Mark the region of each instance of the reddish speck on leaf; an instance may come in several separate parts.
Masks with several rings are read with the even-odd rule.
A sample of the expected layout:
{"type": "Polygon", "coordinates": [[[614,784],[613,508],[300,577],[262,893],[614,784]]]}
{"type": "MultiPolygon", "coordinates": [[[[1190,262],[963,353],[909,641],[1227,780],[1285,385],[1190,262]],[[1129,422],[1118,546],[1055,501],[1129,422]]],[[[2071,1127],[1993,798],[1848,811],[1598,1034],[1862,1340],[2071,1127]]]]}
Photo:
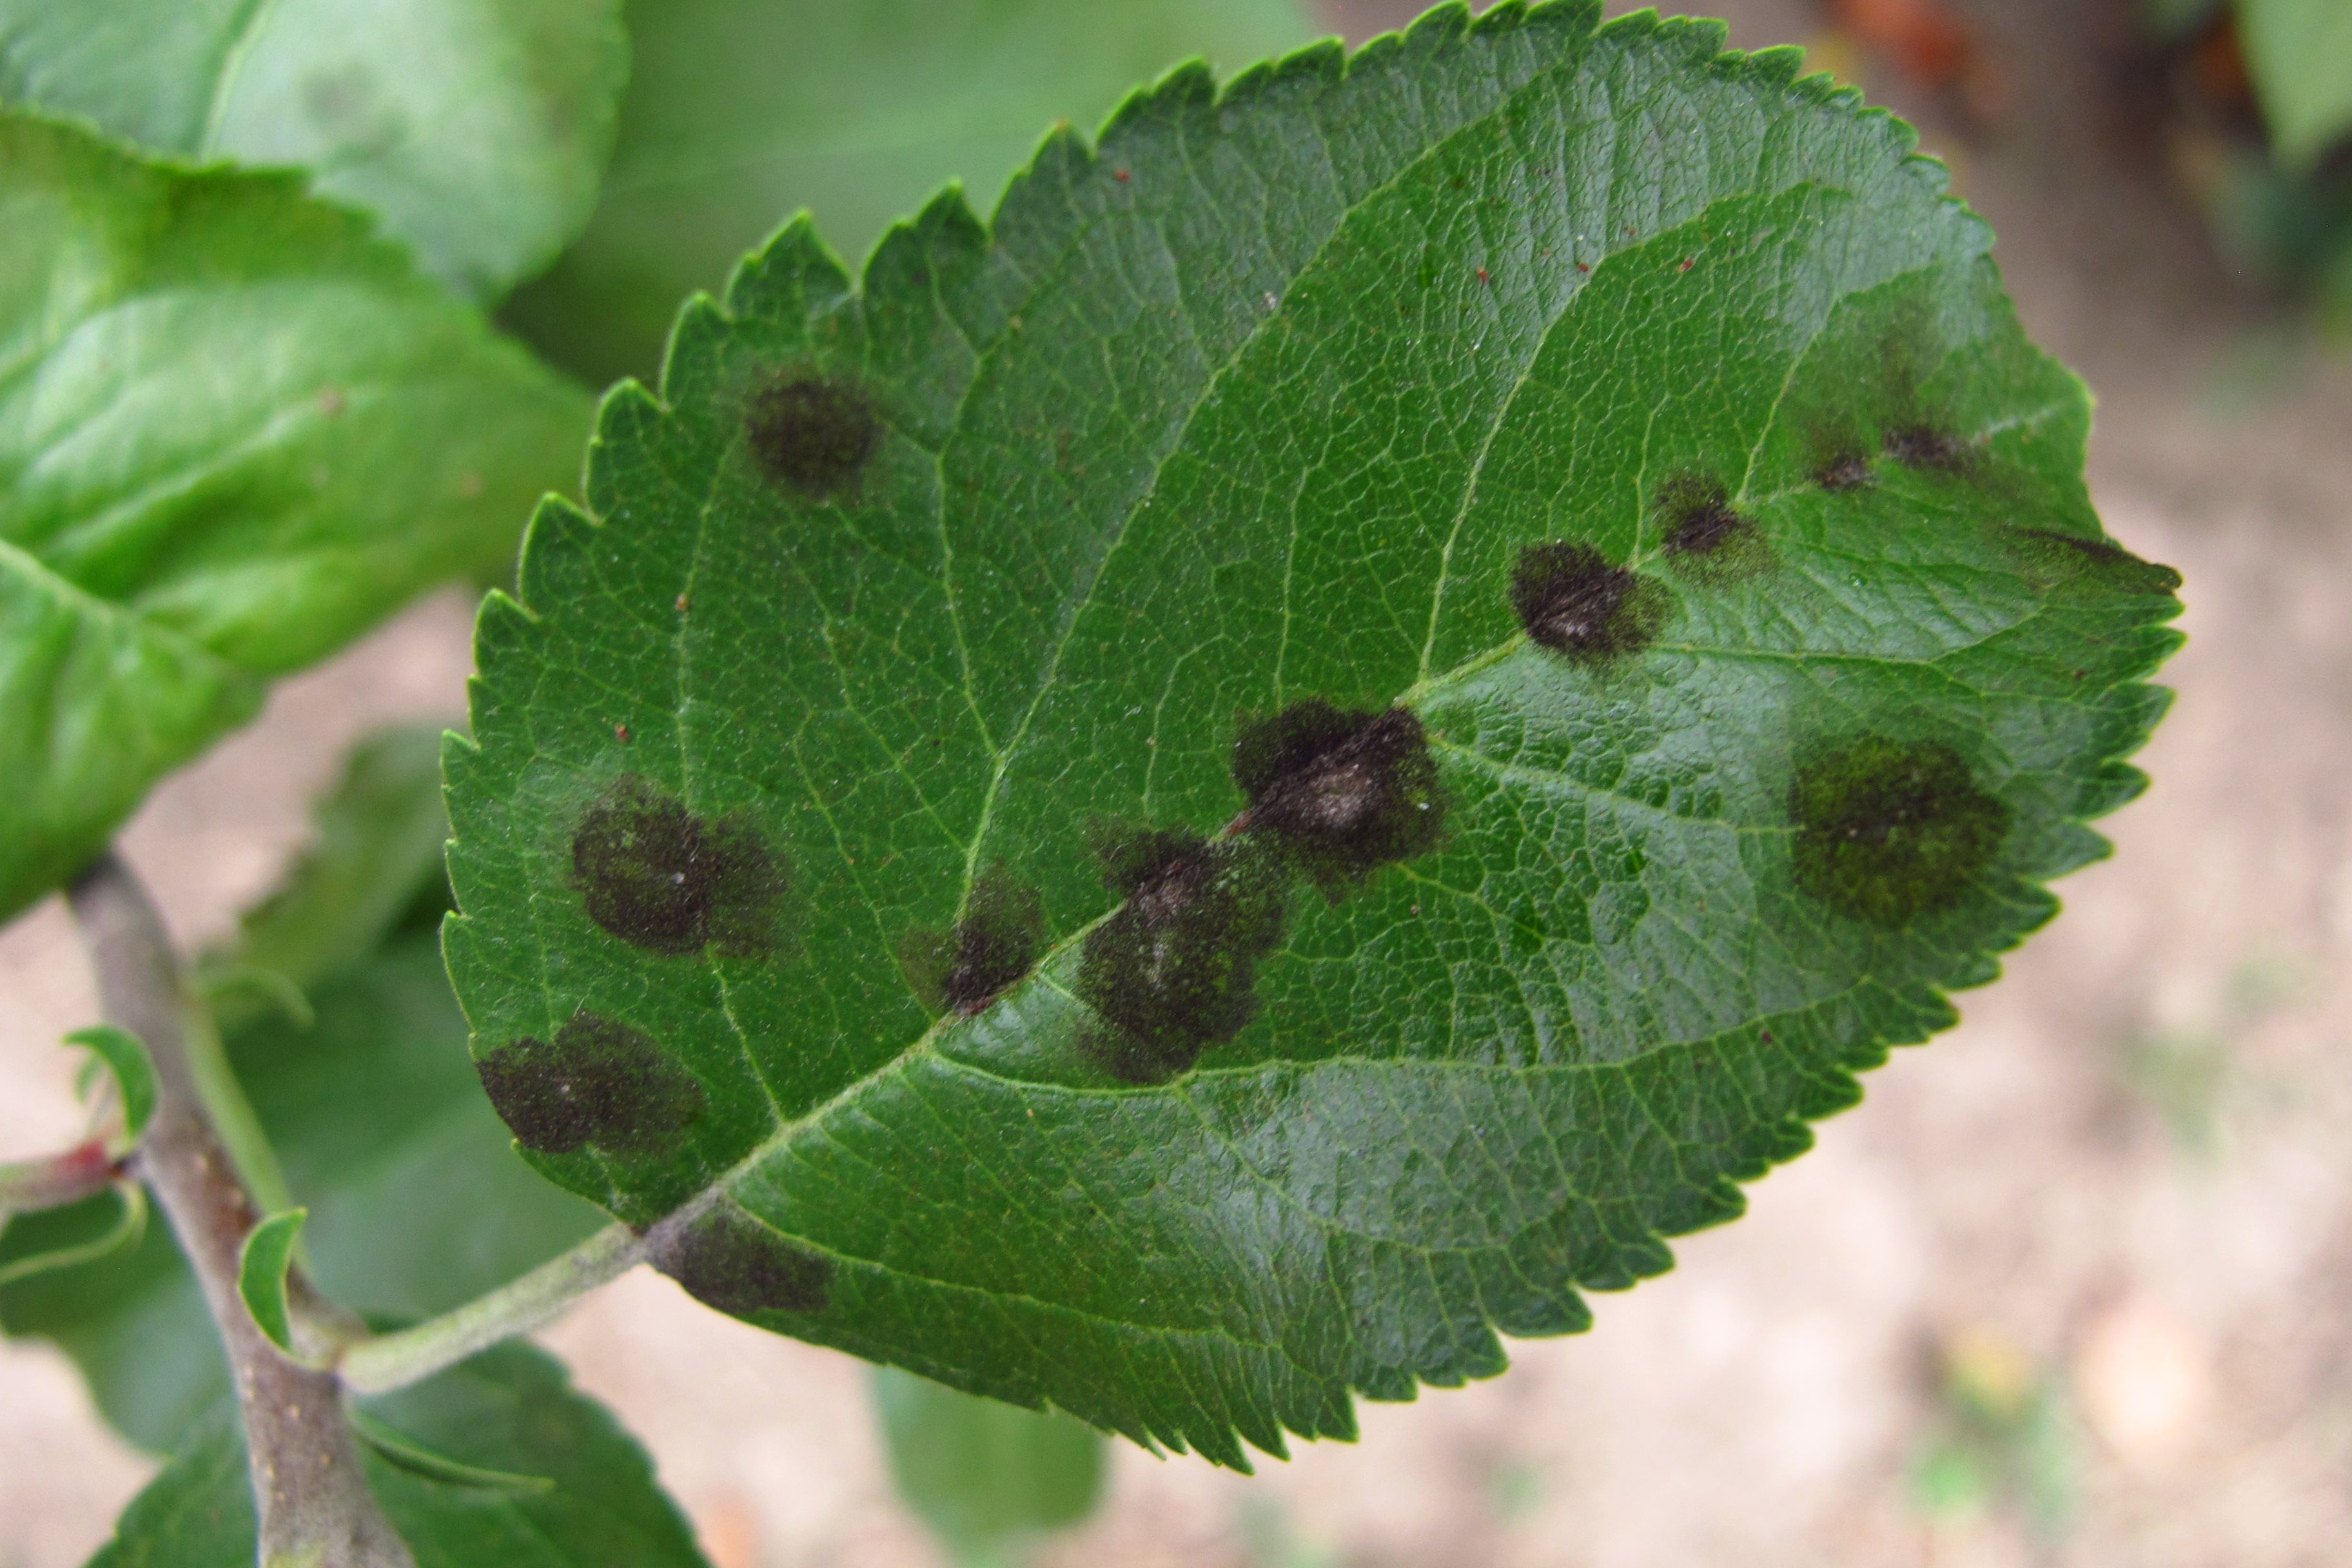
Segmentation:
{"type": "Polygon", "coordinates": [[[687,612],[688,608],[688,599],[687,595],[681,593],[676,598],[674,607],[677,612],[682,614],[687,612]]]}
{"type": "Polygon", "coordinates": [[[1591,264],[1580,261],[1574,264],[1580,274],[1590,274],[1592,269],[1591,264]]]}
{"type": "Polygon", "coordinates": [[[617,740],[624,743],[628,742],[631,738],[630,732],[625,723],[615,723],[614,728],[614,733],[617,740]]]}
{"type": "Polygon", "coordinates": [[[1124,167],[1114,169],[1114,178],[1120,183],[1129,183],[1131,177],[1129,170],[1124,167]]]}
{"type": "Polygon", "coordinates": [[[1490,281],[1489,271],[1482,267],[1476,269],[1476,278],[1483,285],[1490,281]]]}
{"type": "Polygon", "coordinates": [[[1685,272],[1691,270],[1695,264],[1695,257],[1685,257],[1678,265],[1678,271],[1685,272]]]}
{"type": "Polygon", "coordinates": [[[1759,1031],[1759,1037],[1762,1043],[1769,1044],[1773,1042],[1773,1037],[1769,1030],[1759,1031]]]}

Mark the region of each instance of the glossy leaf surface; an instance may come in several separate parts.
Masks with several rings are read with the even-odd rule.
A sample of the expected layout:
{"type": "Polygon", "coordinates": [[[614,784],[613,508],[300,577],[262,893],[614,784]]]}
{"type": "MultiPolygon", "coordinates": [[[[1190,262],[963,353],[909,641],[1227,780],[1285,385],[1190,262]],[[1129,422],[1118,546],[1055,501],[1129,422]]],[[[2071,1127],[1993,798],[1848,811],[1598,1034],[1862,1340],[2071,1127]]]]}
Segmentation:
{"type": "Polygon", "coordinates": [[[492,295],[547,264],[593,209],[628,59],[616,0],[111,0],[92,4],[0,0],[0,101],[89,123],[153,156],[303,169],[317,193],[375,215],[388,235],[409,245],[427,270],[473,295],[492,295]]]}
{"type": "Polygon", "coordinates": [[[575,474],[586,399],[425,279],[355,216],[305,197],[289,176],[181,173],[136,161],[74,130],[0,112],[0,918],[85,864],[154,781],[256,711],[264,678],[298,668],[340,647],[425,586],[453,576],[497,572],[510,556],[516,516],[575,474]]]}
{"type": "Polygon", "coordinates": [[[1057,118],[1092,126],[1133,83],[1195,54],[1230,69],[1305,41],[1314,32],[1298,0],[639,0],[627,11],[633,65],[613,163],[593,222],[549,278],[522,290],[508,318],[549,355],[595,383],[653,374],[677,303],[694,289],[717,289],[736,260],[798,207],[808,206],[843,254],[861,257],[884,227],[954,177],[986,204],[1057,118]]]}
{"type": "MultiPolygon", "coordinates": [[[[656,1485],[646,1455],[600,1405],[572,1389],[560,1363],[535,1349],[510,1343],[493,1349],[410,1389],[362,1403],[362,1431],[396,1434],[401,1440],[362,1449],[369,1482],[421,1568],[699,1568],[704,1563],[685,1521],[656,1485]]],[[[234,1409],[215,1401],[193,1428],[174,1458],[131,1503],[89,1568],[251,1568],[256,1552],[253,1503],[242,1436],[234,1409]]]]}
{"type": "Polygon", "coordinates": [[[1322,47],[1227,85],[1181,70],[1115,116],[1097,152],[1058,133],[984,229],[950,195],[886,240],[855,288],[806,226],[790,229],[680,322],[659,396],[624,386],[604,406],[584,513],[551,503],[533,524],[518,601],[493,595],[480,617],[473,736],[446,756],[459,908],[444,938],[490,1094],[542,1172],[640,1226],[698,1200],[658,1261],[706,1302],[774,1329],[1220,1459],[1353,1429],[1350,1393],[1388,1399],[1501,1370],[1499,1338],[1583,1328],[1582,1289],[1623,1288],[1670,1265],[1664,1237],[1735,1216],[1740,1182],[1798,1152],[1894,1044],[1925,1039],[2056,904],[2041,883],[2105,852],[2083,821],[2133,796],[2178,578],[2105,541],[2083,488],[2084,389],[2023,339],[1986,253],[1990,239],[1898,123],[1774,54],[1720,56],[1721,28],[1566,5],[1442,11],[1349,58],[1322,47]]]}

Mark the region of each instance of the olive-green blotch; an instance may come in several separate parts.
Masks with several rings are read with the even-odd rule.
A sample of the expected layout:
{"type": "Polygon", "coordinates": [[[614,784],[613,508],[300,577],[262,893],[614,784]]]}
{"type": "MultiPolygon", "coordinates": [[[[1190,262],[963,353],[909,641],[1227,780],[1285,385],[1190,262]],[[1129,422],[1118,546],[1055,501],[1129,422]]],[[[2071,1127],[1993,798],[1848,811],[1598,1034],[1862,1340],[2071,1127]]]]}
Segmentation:
{"type": "Polygon", "coordinates": [[[1850,916],[1884,926],[1902,926],[1917,915],[1952,905],[1999,851],[2008,833],[2011,812],[2002,801],[1978,786],[1962,757],[1947,745],[1873,736],[1824,753],[1801,767],[1791,791],[1791,809],[1797,826],[1792,867],[1799,888],[1850,916]]]}

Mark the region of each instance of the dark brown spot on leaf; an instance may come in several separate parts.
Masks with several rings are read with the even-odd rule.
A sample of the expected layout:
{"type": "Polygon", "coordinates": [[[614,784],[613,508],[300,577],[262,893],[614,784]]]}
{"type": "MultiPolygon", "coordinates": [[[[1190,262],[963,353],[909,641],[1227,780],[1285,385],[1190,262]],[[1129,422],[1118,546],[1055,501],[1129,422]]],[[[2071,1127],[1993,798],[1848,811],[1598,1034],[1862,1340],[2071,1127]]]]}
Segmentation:
{"type": "Polygon", "coordinates": [[[1823,459],[1813,474],[1815,480],[1823,489],[1838,492],[1864,487],[1871,483],[1874,477],[1868,458],[1857,449],[1847,448],[1833,451],[1823,459]]]}
{"type": "Polygon", "coordinates": [[[789,863],[772,854],[756,828],[732,818],[714,822],[691,813],[677,799],[632,773],[584,814],[572,839],[572,874],[592,919],[610,933],[637,946],[661,954],[685,954],[709,945],[732,957],[760,956],[773,946],[775,907],[789,886],[789,863]]]}
{"type": "Polygon", "coordinates": [[[1441,834],[1447,802],[1419,719],[1408,710],[1397,707],[1380,712],[1341,710],[1318,697],[1294,703],[1241,732],[1234,744],[1232,765],[1234,780],[1249,801],[1247,826],[1275,835],[1290,857],[1332,898],[1381,865],[1413,858],[1433,847],[1441,834]]]}
{"type": "Polygon", "coordinates": [[[812,1315],[826,1307],[834,1267],[831,1260],[788,1239],[731,1203],[723,1200],[656,1245],[648,1260],[698,1300],[718,1310],[740,1317],[764,1310],[812,1315]]]}
{"type": "Polygon", "coordinates": [[[1612,564],[1591,544],[1578,542],[1550,542],[1522,549],[1513,574],[1511,599],[1523,626],[1536,643],[1576,658],[1597,659],[1634,652],[1653,639],[1664,618],[1664,606],[1654,589],[1631,570],[1612,564]]]}
{"type": "MultiPolygon", "coordinates": [[[[1195,846],[1153,865],[1140,852],[1130,854],[1107,881],[1129,892],[1123,905],[1088,934],[1081,951],[1077,993],[1104,1022],[1081,1035],[1080,1049],[1115,1078],[1132,1083],[1159,1083],[1189,1068],[1206,1047],[1234,1038],[1255,1011],[1255,966],[1280,938],[1284,916],[1286,872],[1279,856],[1246,838],[1195,846]]],[[[1154,851],[1173,847],[1174,836],[1159,836],[1154,851]]]]}
{"type": "Polygon", "coordinates": [[[1720,584],[1752,575],[1774,564],[1772,549],[1757,525],[1733,509],[1726,488],[1717,480],[1699,476],[1685,476],[1664,486],[1657,499],[1656,507],[1666,561],[1681,576],[1710,584],[1720,584]]]}
{"type": "Polygon", "coordinates": [[[1998,853],[2008,833],[2011,814],[2004,802],[1978,786],[1963,759],[1948,745],[1871,737],[1818,755],[1800,769],[1791,789],[1791,813],[1796,824],[1792,867],[1799,888],[1849,915],[1884,926],[1901,926],[1916,915],[1952,905],[1998,853]]]}
{"type": "Polygon", "coordinates": [[[746,437],[761,468],[771,478],[810,499],[826,500],[858,476],[879,445],[882,424],[870,400],[854,389],[806,374],[788,374],[762,389],[752,400],[745,417],[746,437]]]}
{"type": "Polygon", "coordinates": [[[696,1079],[642,1032],[582,1008],[561,1026],[552,1044],[530,1036],[517,1038],[476,1063],[486,1094],[522,1146],[541,1153],[566,1154],[590,1145],[621,1156],[660,1158],[676,1152],[685,1130],[703,1115],[704,1093],[696,1079]]]}
{"type": "Polygon", "coordinates": [[[1740,529],[1749,526],[1731,507],[1727,490],[1720,482],[1690,476],[1669,483],[1660,493],[1659,508],[1664,526],[1664,549],[1670,553],[1706,553],[1717,548],[1740,529]]]}
{"type": "Polygon", "coordinates": [[[1206,837],[1184,828],[1156,829],[1112,818],[1095,817],[1088,822],[1088,841],[1105,885],[1124,896],[1130,896],[1184,859],[1206,848],[1206,837]]]}
{"type": "Polygon", "coordinates": [[[1883,438],[1885,452],[1906,466],[1916,469],[1957,471],[1968,466],[1971,453],[1953,434],[1927,424],[1915,424],[1888,430],[1883,438]]]}
{"type": "Polygon", "coordinates": [[[2088,579],[2128,594],[2168,595],[2178,590],[2183,580],[2176,569],[2141,559],[2110,542],[2045,530],[2017,530],[2014,534],[2028,567],[2047,582],[2088,579]]]}
{"type": "Polygon", "coordinates": [[[982,1010],[1002,992],[1029,973],[1044,941],[1044,915],[1038,889],[1016,881],[1001,861],[977,878],[962,914],[950,932],[919,927],[910,930],[899,946],[899,961],[912,988],[935,1011],[951,1010],[966,1016],[982,1010]]]}

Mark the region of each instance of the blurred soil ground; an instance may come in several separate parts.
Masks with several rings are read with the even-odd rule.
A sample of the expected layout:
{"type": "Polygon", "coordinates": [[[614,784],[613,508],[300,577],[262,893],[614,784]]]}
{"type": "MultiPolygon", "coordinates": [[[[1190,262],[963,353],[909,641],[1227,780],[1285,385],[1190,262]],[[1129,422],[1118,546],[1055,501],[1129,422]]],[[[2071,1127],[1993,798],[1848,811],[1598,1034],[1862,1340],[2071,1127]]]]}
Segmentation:
{"type": "MultiPolygon", "coordinates": [[[[2352,1560],[2352,367],[2294,350],[2292,320],[2231,287],[2168,184],[2160,145],[2132,107],[2121,0],[1948,0],[1971,38],[1967,78],[1921,82],[1843,32],[1912,0],[1755,0],[1728,6],[1737,45],[1805,42],[1913,118],[2002,237],[1999,254],[2030,329],[2101,393],[2092,483],[2114,535],[2187,574],[2189,647],[2166,668],[2179,704],[2142,758],[2155,786],[2106,824],[2117,854],[2064,882],[2065,914],[2017,954],[1999,984],[1962,997],[1963,1026],[1869,1078],[1865,1104],[1821,1126],[1817,1151],[1753,1186],[1745,1221],[1679,1242],[1675,1273],[1596,1303],[1591,1335],[1521,1344],[1505,1378],[1365,1412],[1360,1444],[1308,1446],[1254,1480],[1122,1448],[1107,1511],[1045,1562],[1143,1568],[1665,1568],[1738,1562],[1745,1568],[2302,1568],[2352,1560]]],[[[544,1336],[647,1443],[720,1568],[927,1568],[938,1559],[888,1499],[858,1364],[718,1318],[643,1273],[588,1301],[544,1336]]],[[[200,942],[270,883],[346,742],[386,718],[461,714],[468,608],[447,596],[426,603],[332,666],[283,687],[261,722],[157,794],[127,837],[181,937],[200,942]]],[[[98,1425],[68,1363],[39,1345],[0,1345],[0,1568],[72,1568],[150,1468],[98,1425]]],[[[77,1124],[58,1032],[94,1016],[88,979],[54,902],[0,935],[0,1154],[58,1142],[77,1124]]],[[[1398,5],[1337,0],[1329,14],[1356,37],[1404,18],[1398,5]]]]}

